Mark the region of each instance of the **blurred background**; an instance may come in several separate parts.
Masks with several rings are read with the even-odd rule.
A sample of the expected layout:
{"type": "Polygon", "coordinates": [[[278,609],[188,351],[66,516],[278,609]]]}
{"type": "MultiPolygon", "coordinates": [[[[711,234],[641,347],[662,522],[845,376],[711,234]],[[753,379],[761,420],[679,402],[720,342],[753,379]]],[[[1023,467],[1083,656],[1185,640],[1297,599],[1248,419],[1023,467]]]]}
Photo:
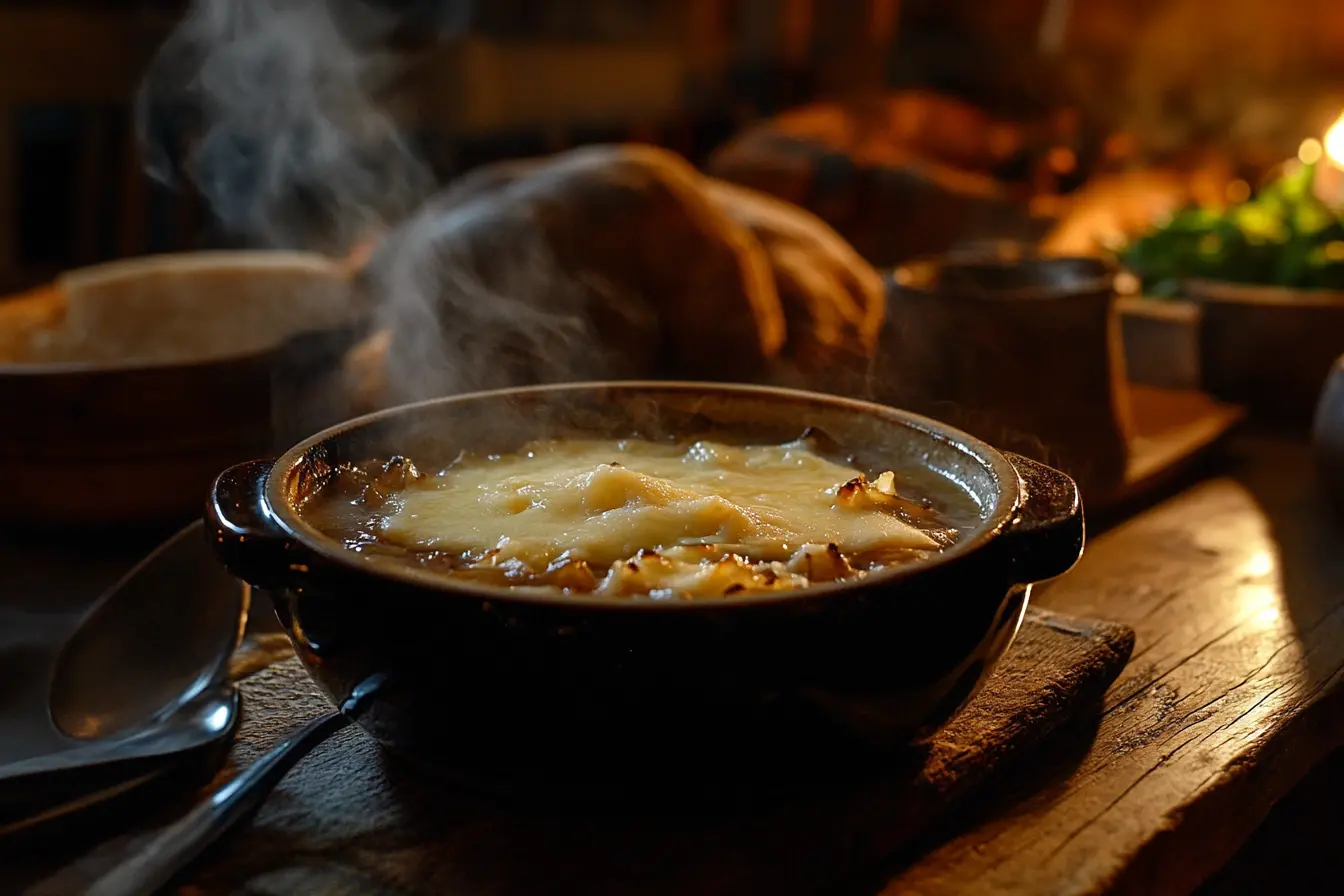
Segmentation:
{"type": "MultiPolygon", "coordinates": [[[[857,158],[855,126],[885,129],[879,148],[893,165],[919,165],[941,194],[992,192],[1002,209],[979,231],[960,220],[932,243],[864,239],[863,223],[828,211],[813,182],[808,203],[879,265],[950,247],[948,242],[1046,229],[1085,215],[1068,197],[1122,182],[1128,199],[1150,204],[1203,183],[1236,199],[1297,151],[1304,138],[1321,136],[1344,107],[1344,6],[1328,0],[997,0],[484,0],[392,3],[406,22],[396,38],[415,60],[396,86],[395,108],[443,179],[498,158],[539,154],[592,142],[635,139],[663,145],[726,174],[742,159],[711,155],[754,126],[805,139],[810,152],[857,158]]],[[[193,190],[158,184],[147,176],[134,137],[132,101],[146,66],[186,6],[171,0],[0,0],[0,292],[24,289],[71,267],[120,257],[221,245],[227,240],[193,190]]],[[[759,157],[776,149],[743,147],[753,170],[770,169],[759,157]]],[[[1122,202],[1108,201],[1106,217],[1123,216],[1122,202]]]]}
{"type": "MultiPolygon", "coordinates": [[[[221,469],[279,452],[332,423],[403,401],[524,383],[613,378],[748,381],[853,395],[927,415],[1070,474],[1086,499],[1090,535],[1188,485],[1227,446],[1233,475],[1088,550],[1100,570],[1052,607],[1127,622],[1181,668],[1137,681],[1099,743],[1114,756],[1093,761],[1059,806],[1109,803],[1112,817],[1147,814],[1153,839],[1137,854],[1191,884],[1236,844],[1200,827],[1255,787],[1276,795],[1304,773],[1308,753],[1336,749],[1339,726],[1314,721],[1342,677],[1328,638],[1340,612],[1338,525],[1315,507],[1322,493],[1344,515],[1344,3],[1339,0],[0,0],[0,530],[0,671],[16,700],[1,709],[46,723],[47,664],[89,600],[169,531],[194,519],[221,469]],[[1185,738],[1197,723],[1228,734],[1214,754],[1185,738]],[[1145,752],[1164,776],[1130,780],[1145,752]],[[554,154],[538,167],[494,163],[554,154]],[[1196,713],[1173,713],[1178,697],[1202,704],[1196,713]]],[[[1307,870],[1330,858],[1340,830],[1338,802],[1297,806],[1273,847],[1307,870]]],[[[1283,865],[1262,850],[1232,866],[1215,892],[1281,892],[1283,865]]],[[[1068,835],[1048,867],[1081,866],[1095,840],[1068,835]]],[[[1338,761],[1302,790],[1337,794],[1338,761]]],[[[1150,880],[1145,865],[1120,876],[1101,863],[1109,887],[1150,880]]],[[[1258,793],[1233,827],[1250,825],[1272,800],[1258,793]]]]}

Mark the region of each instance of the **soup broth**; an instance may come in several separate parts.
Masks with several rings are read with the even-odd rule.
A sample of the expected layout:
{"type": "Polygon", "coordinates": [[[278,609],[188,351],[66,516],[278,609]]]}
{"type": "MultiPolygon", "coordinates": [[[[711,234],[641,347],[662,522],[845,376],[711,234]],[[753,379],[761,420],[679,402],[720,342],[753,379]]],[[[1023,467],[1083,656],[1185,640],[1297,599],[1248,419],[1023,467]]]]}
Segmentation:
{"type": "Polygon", "coordinates": [[[818,433],[785,444],[736,446],[714,441],[660,442],[641,439],[536,441],[508,455],[462,455],[442,470],[426,473],[405,457],[340,467],[299,507],[307,523],[373,562],[399,562],[486,585],[618,598],[703,599],[806,587],[812,584],[858,578],[880,568],[921,560],[949,547],[978,514],[966,495],[928,470],[922,488],[888,470],[869,477],[818,433]],[[926,478],[939,479],[942,488],[930,488],[926,478]]]}

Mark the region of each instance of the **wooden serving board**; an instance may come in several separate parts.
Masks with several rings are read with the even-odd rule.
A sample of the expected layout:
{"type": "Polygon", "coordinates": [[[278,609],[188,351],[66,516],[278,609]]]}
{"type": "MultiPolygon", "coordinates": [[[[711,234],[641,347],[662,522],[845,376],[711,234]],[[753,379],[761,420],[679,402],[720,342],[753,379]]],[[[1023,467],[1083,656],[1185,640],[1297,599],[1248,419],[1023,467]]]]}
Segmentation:
{"type": "MultiPolygon", "coordinates": [[[[723,893],[810,893],[859,884],[875,889],[894,857],[917,849],[936,825],[945,824],[973,795],[1021,764],[1063,726],[1096,718],[1102,696],[1124,666],[1133,648],[1133,631],[1125,626],[1031,610],[1009,654],[974,701],[934,738],[924,758],[846,790],[737,813],[657,815],[570,812],[556,806],[506,806],[428,785],[423,779],[411,778],[358,729],[347,729],[308,757],[283,781],[253,824],[219,846],[184,877],[182,892],[200,896],[241,892],[331,894],[723,893]]],[[[330,706],[291,657],[244,680],[244,722],[224,777],[255,759],[294,727],[330,706]]],[[[103,844],[28,891],[36,895],[75,892],[153,835],[152,827],[103,844]]],[[[11,872],[29,881],[42,876],[40,863],[11,872]]],[[[20,879],[0,871],[0,891],[20,879]]],[[[724,762],[751,762],[750,756],[724,756],[724,762]]]]}
{"type": "Polygon", "coordinates": [[[1221,444],[1246,416],[1245,408],[1218,401],[1200,391],[1130,384],[1128,390],[1133,430],[1129,440],[1129,453],[1123,482],[1113,491],[1097,497],[1083,495],[1088,510],[1106,512],[1158,490],[1196,465],[1221,444]]]}

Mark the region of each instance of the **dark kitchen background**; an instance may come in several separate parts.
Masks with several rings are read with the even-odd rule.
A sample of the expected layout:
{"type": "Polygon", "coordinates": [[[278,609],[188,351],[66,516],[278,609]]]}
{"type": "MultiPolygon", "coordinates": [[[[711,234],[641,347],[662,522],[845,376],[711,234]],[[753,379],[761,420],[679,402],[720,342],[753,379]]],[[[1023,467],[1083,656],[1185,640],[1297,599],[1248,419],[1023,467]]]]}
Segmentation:
{"type": "MultiPolygon", "coordinates": [[[[754,122],[800,105],[836,102],[799,126],[823,137],[867,103],[904,96],[887,151],[990,181],[1005,197],[1038,210],[1103,174],[1134,168],[1183,172],[1214,165],[1230,179],[1260,177],[1309,135],[1320,135],[1344,105],[1344,6],[1333,0],[882,0],[452,0],[395,3],[410,11],[402,41],[414,61],[404,85],[408,125],[444,177],[500,157],[536,154],[594,141],[637,139],[669,146],[703,165],[714,150],[754,122]],[[1000,123],[1012,134],[1001,152],[977,152],[1000,123]]],[[[42,282],[65,268],[113,258],[212,245],[221,240],[192,191],[158,185],[145,176],[131,125],[131,101],[144,68],[186,4],[145,0],[0,0],[0,292],[42,282]]],[[[872,249],[881,264],[937,245],[872,249]]],[[[864,250],[863,236],[824,214],[864,250]]],[[[960,190],[954,178],[941,189],[960,190]]]]}
{"type": "MultiPolygon", "coordinates": [[[[1020,843],[1060,841],[1041,874],[1063,867],[1100,887],[1175,892],[1213,870],[1312,763],[1318,766],[1200,895],[1294,891],[1292,875],[1335,873],[1341,829],[1340,656],[1328,640],[1342,614],[1337,524],[1316,511],[1322,493],[1344,504],[1344,0],[217,0],[273,10],[325,3],[382,8],[401,24],[382,38],[403,66],[377,98],[442,182],[493,161],[551,153],[586,144],[643,140],[676,151],[716,179],[753,187],[816,213],[843,241],[791,209],[764,218],[730,271],[769,264],[769,295],[799,314],[781,325],[826,349],[784,379],[762,363],[759,380],[853,394],[927,414],[1071,474],[1086,497],[1091,570],[1048,593],[1050,609],[1133,625],[1142,651],[1166,642],[1126,673],[1086,759],[1023,751],[1029,766],[1005,790],[1033,794],[983,826],[974,847],[937,856],[938,867],[1009,868],[989,885],[1025,873],[1020,843]],[[1043,258],[1001,253],[974,276],[901,280],[929,256],[962,265],[952,250],[1002,240],[1043,258]],[[1214,480],[1165,499],[1207,469],[1243,417],[1252,430],[1214,480]],[[1156,237],[1111,275],[1112,249],[1156,237]],[[851,335],[873,321],[871,344],[851,335]],[[1113,819],[1135,815],[1121,838],[1113,819]],[[1315,467],[1305,443],[1315,427],[1315,467]]],[[[137,129],[137,91],[192,0],[0,0],[0,304],[14,308],[16,360],[0,353],[0,494],[24,527],[35,505],[63,525],[147,518],[169,506],[197,516],[205,489],[221,469],[389,400],[387,369],[434,395],[504,384],[454,375],[515,376],[509,363],[470,363],[495,348],[489,328],[467,356],[477,319],[455,317],[458,283],[413,253],[388,255],[378,333],[310,319],[310,308],[350,310],[329,298],[380,234],[307,241],[279,226],[254,234],[218,216],[231,198],[248,212],[248,177],[152,177],[137,129]],[[96,274],[75,306],[100,313],[65,327],[71,270],[119,258],[248,245],[324,251],[323,269],[242,261],[260,321],[276,295],[275,329],[299,333],[258,358],[241,317],[213,316],[219,340],[194,316],[237,295],[232,262],[166,277],[122,315],[116,277],[96,274]],[[433,366],[441,341],[469,360],[433,366]],[[199,337],[182,349],[164,319],[199,337]]],[[[0,629],[22,652],[59,631],[47,622],[92,598],[106,569],[87,539],[59,535],[60,549],[30,551],[26,540],[1,557],[0,597],[25,601],[0,629]]],[[[482,285],[467,298],[521,298],[495,282],[536,284],[517,306],[542,308],[571,285],[501,239],[511,280],[491,280],[493,254],[469,271],[482,285]]],[[[656,311],[713,332],[734,314],[670,276],[678,305],[656,311]]],[[[160,106],[155,135],[180,150],[193,144],[191,104],[160,106]]],[[[277,80],[274,118],[312,104],[301,76],[277,80]]],[[[578,177],[567,211],[601,237],[609,219],[591,217],[578,177]]],[[[262,224],[303,224],[313,198],[302,194],[280,214],[262,224]]],[[[284,172],[304,187],[341,181],[305,164],[284,172]]],[[[650,254],[648,277],[691,265],[671,251],[650,254]]],[[[29,696],[46,725],[46,668],[29,678],[29,696]]],[[[753,328],[747,276],[724,287],[753,328]]],[[[627,355],[655,357],[659,340],[615,340],[627,355]]],[[[591,358],[586,333],[559,346],[591,358]]],[[[248,118],[254,152],[271,133],[248,118]]],[[[502,311],[497,329],[525,331],[502,311]]],[[[432,191],[416,178],[413,205],[432,191]]],[[[488,228],[462,233],[484,246],[488,228]]],[[[666,245],[652,227],[637,238],[666,245]]]]}

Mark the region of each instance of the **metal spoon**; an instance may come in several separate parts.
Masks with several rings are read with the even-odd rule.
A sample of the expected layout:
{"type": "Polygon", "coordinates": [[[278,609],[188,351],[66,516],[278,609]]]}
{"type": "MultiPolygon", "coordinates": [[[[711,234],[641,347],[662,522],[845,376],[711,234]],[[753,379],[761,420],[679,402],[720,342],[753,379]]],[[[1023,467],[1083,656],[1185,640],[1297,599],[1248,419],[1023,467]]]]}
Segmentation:
{"type": "Polygon", "coordinates": [[[129,859],[96,881],[86,892],[86,896],[150,896],[165,886],[205,850],[227,832],[252,815],[289,770],[315,747],[350,723],[366,705],[368,700],[383,684],[383,675],[375,675],[359,684],[341,704],[338,711],[320,716],[289,736],[240,775],[163,832],[129,859]]]}
{"type": "Polygon", "coordinates": [[[231,686],[223,685],[204,692],[155,724],[141,728],[125,736],[104,742],[80,745],[68,750],[17,761],[0,767],[0,782],[8,786],[16,779],[50,779],[53,784],[61,776],[71,776],[82,771],[99,769],[116,764],[164,757],[195,748],[205,741],[212,741],[226,733],[236,720],[239,696],[231,686]]]}
{"type": "Polygon", "coordinates": [[[68,807],[88,808],[99,791],[122,792],[125,781],[148,774],[154,766],[204,752],[219,753],[218,744],[232,735],[238,716],[237,692],[225,682],[230,657],[240,640],[249,601],[244,587],[221,569],[214,559],[201,522],[177,533],[131,570],[96,602],[58,656],[48,702],[52,723],[71,741],[69,749],[0,766],[0,830],[28,826],[24,818],[63,818],[68,807]]]}
{"type": "Polygon", "coordinates": [[[241,640],[248,609],[247,590],[216,561],[201,521],[177,533],[129,572],[96,603],[58,656],[49,699],[52,722],[66,735],[81,740],[104,740],[149,728],[192,701],[208,687],[225,680],[230,659],[241,640]]]}
{"type": "Polygon", "coordinates": [[[205,694],[166,721],[162,730],[120,742],[110,751],[97,746],[69,751],[55,764],[46,756],[7,766],[4,797],[0,801],[0,847],[11,848],[60,824],[67,830],[76,824],[100,818],[111,822],[118,807],[144,804],[159,795],[192,791],[215,773],[227,752],[230,736],[238,720],[238,694],[229,686],[205,694]]]}

